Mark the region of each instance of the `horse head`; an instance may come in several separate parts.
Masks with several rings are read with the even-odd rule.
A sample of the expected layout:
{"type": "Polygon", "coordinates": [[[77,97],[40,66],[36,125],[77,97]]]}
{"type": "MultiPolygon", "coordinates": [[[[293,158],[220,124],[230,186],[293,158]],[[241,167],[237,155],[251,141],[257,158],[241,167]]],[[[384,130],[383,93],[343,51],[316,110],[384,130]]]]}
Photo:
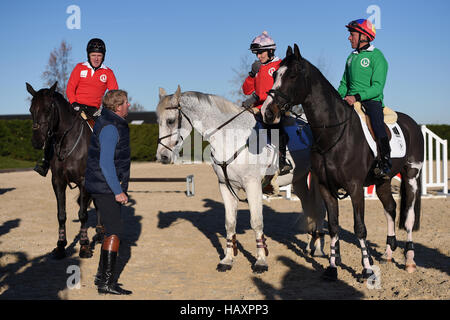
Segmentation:
{"type": "Polygon", "coordinates": [[[294,51],[289,45],[286,54],[286,56],[281,63],[279,68],[274,74],[274,84],[271,90],[269,90],[267,99],[265,101],[261,109],[261,113],[263,117],[264,122],[268,124],[275,124],[280,122],[281,116],[284,112],[289,111],[294,105],[301,104],[308,94],[308,81],[307,73],[303,57],[301,55],[297,44],[294,44],[294,51]]]}
{"type": "Polygon", "coordinates": [[[39,149],[43,148],[44,144],[48,137],[52,135],[56,127],[58,120],[58,113],[54,104],[55,93],[57,85],[57,81],[50,89],[44,88],[36,92],[30,84],[26,83],[27,91],[33,96],[29,110],[31,114],[33,123],[32,128],[33,132],[32,137],[32,144],[34,148],[39,149]]]}
{"type": "Polygon", "coordinates": [[[162,88],[159,89],[159,102],[157,108],[157,114],[159,129],[159,134],[157,151],[156,156],[157,160],[165,164],[173,163],[175,160],[177,155],[183,144],[184,139],[189,135],[192,129],[187,118],[182,111],[181,98],[182,95],[180,86],[178,86],[177,91],[172,95],[167,95],[165,90],[162,88]]]}

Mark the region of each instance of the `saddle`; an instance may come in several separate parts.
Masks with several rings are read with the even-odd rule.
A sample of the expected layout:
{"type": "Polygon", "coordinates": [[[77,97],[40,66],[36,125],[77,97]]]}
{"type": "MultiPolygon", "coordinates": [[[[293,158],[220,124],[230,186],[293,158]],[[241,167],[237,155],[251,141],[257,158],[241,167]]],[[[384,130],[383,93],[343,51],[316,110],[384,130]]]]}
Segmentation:
{"type": "Polygon", "coordinates": [[[95,120],[92,118],[88,118],[84,111],[81,111],[80,116],[81,114],[81,116],[86,122],[89,126],[91,130],[92,132],[93,130],[93,128],[95,124],[95,120]]]}
{"type": "MultiPolygon", "coordinates": [[[[397,122],[398,116],[396,112],[389,108],[390,107],[385,106],[383,109],[385,128],[387,134],[389,138],[390,141],[392,137],[392,135],[389,129],[388,124],[394,124],[397,122]]],[[[371,135],[374,140],[375,140],[375,136],[370,120],[369,116],[364,112],[362,108],[362,104],[358,101],[353,104],[354,108],[362,120],[367,125],[371,135]]]]}
{"type": "MultiPolygon", "coordinates": [[[[389,139],[391,151],[391,158],[400,158],[405,156],[406,152],[406,144],[404,136],[400,126],[397,124],[398,117],[397,113],[388,107],[383,107],[385,129],[387,133],[389,139]]],[[[369,145],[375,157],[376,157],[378,152],[374,134],[369,117],[366,115],[362,109],[362,106],[360,102],[355,102],[353,106],[358,115],[360,119],[364,134],[369,145]]]]}

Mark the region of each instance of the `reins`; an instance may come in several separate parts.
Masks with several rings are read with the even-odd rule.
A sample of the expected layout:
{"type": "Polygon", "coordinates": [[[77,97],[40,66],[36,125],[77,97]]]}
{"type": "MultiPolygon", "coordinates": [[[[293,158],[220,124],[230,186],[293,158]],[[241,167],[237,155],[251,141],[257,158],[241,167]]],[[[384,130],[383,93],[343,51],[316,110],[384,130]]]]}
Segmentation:
{"type": "MultiPolygon", "coordinates": [[[[338,195],[337,189],[332,181],[329,177],[326,161],[325,154],[335,147],[338,144],[345,132],[347,127],[348,121],[351,121],[352,116],[352,112],[350,112],[348,117],[343,121],[339,122],[335,124],[329,125],[314,126],[310,124],[311,129],[329,129],[339,127],[344,125],[337,139],[328,147],[324,149],[319,146],[320,141],[322,136],[322,132],[318,137],[310,150],[318,152],[322,156],[326,179],[328,189],[333,197],[340,200],[344,199],[349,196],[348,192],[342,196],[338,195]]],[[[280,112],[286,112],[294,105],[289,97],[277,89],[272,89],[267,92],[275,101],[275,96],[281,96],[287,102],[280,108],[280,112]]]]}
{"type": "MultiPolygon", "coordinates": [[[[218,162],[214,157],[213,153],[211,151],[211,157],[214,163],[222,168],[223,174],[224,172],[225,183],[230,192],[241,202],[247,202],[247,199],[243,199],[239,198],[237,194],[232,187],[228,177],[227,170],[227,166],[232,163],[241,152],[247,148],[248,144],[246,144],[239,149],[238,149],[232,157],[226,161],[218,162]]],[[[183,115],[187,120],[193,129],[192,122],[186,114],[182,110],[180,103],[175,107],[168,107],[164,109],[169,110],[178,110],[178,122],[177,133],[172,133],[157,139],[157,143],[161,145],[173,153],[173,149],[161,142],[162,140],[170,137],[178,133],[179,137],[176,142],[175,146],[179,144],[179,139],[184,140],[180,132],[182,119],[183,115]]],[[[216,128],[210,133],[205,135],[205,139],[209,139],[211,136],[230,123],[239,116],[246,111],[250,111],[252,107],[251,106],[245,108],[241,111],[232,117],[216,128]]]]}

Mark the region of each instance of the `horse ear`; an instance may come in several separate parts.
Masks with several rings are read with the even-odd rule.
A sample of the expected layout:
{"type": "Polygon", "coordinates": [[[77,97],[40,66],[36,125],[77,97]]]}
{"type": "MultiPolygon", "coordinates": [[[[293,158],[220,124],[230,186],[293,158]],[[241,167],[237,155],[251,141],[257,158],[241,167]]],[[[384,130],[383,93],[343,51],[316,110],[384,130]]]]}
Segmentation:
{"type": "Polygon", "coordinates": [[[301,60],[302,58],[302,57],[300,53],[299,46],[298,48],[297,44],[294,44],[294,53],[298,60],[301,60]]]}
{"type": "Polygon", "coordinates": [[[159,90],[159,99],[161,100],[163,97],[167,95],[167,94],[165,90],[165,89],[160,87],[159,90]]]}
{"type": "Polygon", "coordinates": [[[175,98],[177,103],[179,103],[179,102],[181,95],[181,89],[179,84],[177,88],[177,89],[174,95],[175,98]]]}
{"type": "Polygon", "coordinates": [[[288,46],[286,53],[286,57],[287,57],[293,54],[292,47],[290,46],[288,46]]]}
{"type": "Polygon", "coordinates": [[[26,81],[26,87],[28,92],[33,96],[35,96],[36,92],[32,86],[28,83],[26,81]]]}
{"type": "Polygon", "coordinates": [[[56,91],[57,85],[58,82],[56,80],[55,82],[51,88],[50,87],[50,91],[52,94],[56,91]]]}

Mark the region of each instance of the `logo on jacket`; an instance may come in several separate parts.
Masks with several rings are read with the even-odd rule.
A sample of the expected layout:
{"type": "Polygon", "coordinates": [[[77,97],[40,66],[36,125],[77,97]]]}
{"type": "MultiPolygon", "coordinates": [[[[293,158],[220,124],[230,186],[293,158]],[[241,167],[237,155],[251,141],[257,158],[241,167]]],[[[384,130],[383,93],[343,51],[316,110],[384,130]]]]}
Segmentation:
{"type": "Polygon", "coordinates": [[[83,78],[87,77],[88,70],[81,70],[80,73],[80,77],[84,77],[83,78]]]}
{"type": "Polygon", "coordinates": [[[368,58],[364,58],[360,60],[362,61],[360,62],[362,67],[368,67],[370,63],[370,60],[368,58]]]}
{"type": "Polygon", "coordinates": [[[276,70],[275,67],[271,67],[268,71],[268,73],[271,77],[276,70]]]}
{"type": "Polygon", "coordinates": [[[100,77],[100,80],[105,83],[107,81],[107,77],[106,74],[102,74],[100,77]]]}

